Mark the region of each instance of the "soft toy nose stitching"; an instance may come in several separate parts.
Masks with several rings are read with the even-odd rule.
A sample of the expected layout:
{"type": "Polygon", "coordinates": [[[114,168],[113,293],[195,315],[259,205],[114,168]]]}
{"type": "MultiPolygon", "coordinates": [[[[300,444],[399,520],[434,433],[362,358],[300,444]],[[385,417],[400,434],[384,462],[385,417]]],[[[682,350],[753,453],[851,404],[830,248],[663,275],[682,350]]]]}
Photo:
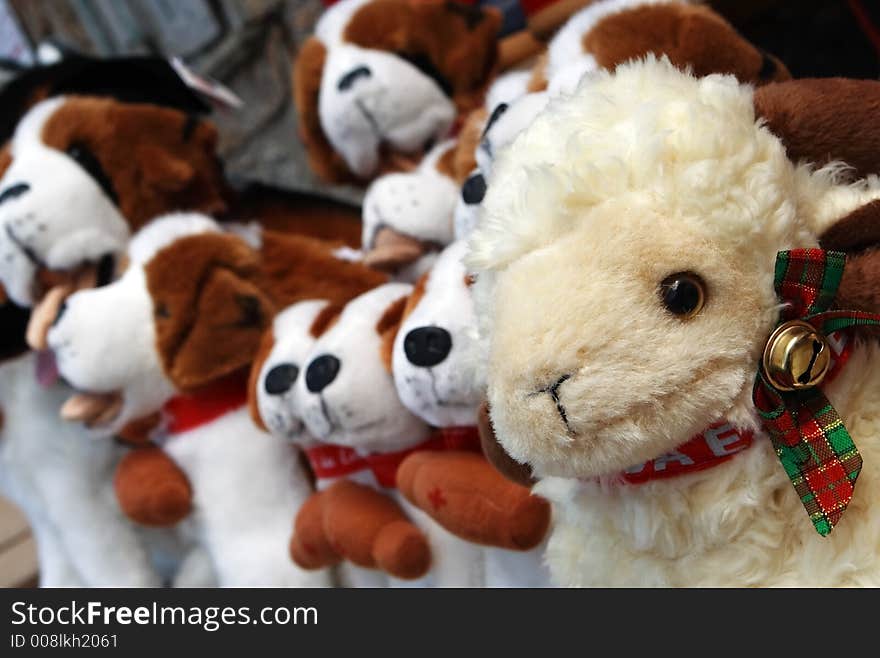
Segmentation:
{"type": "Polygon", "coordinates": [[[335,357],[331,355],[323,355],[314,359],[307,368],[306,375],[306,385],[308,390],[313,393],[321,392],[324,389],[335,379],[340,369],[341,365],[340,361],[335,357]]]}
{"type": "Polygon", "coordinates": [[[426,326],[411,330],[404,339],[404,350],[408,360],[413,364],[420,367],[432,367],[442,362],[448,355],[452,348],[452,338],[447,330],[434,326],[426,326]]]}
{"type": "Polygon", "coordinates": [[[346,91],[352,88],[357,80],[361,78],[370,78],[372,74],[371,70],[366,66],[359,66],[345,74],[340,79],[337,86],[339,91],[346,91]]]}
{"type": "Polygon", "coordinates": [[[271,368],[267,373],[264,382],[264,387],[266,392],[271,395],[281,395],[287,392],[295,382],[299,372],[298,367],[291,363],[282,363],[271,368]]]}
{"type": "Polygon", "coordinates": [[[0,204],[18,197],[30,190],[29,184],[25,183],[17,183],[4,190],[0,195],[0,204]]]}
{"type": "Polygon", "coordinates": [[[67,309],[67,305],[66,301],[62,301],[59,307],[55,317],[52,323],[53,326],[57,325],[66,311],[67,309]]]}
{"type": "Polygon", "coordinates": [[[462,188],[462,199],[468,205],[475,205],[482,202],[487,189],[484,175],[477,173],[469,177],[465,182],[462,188]]]}

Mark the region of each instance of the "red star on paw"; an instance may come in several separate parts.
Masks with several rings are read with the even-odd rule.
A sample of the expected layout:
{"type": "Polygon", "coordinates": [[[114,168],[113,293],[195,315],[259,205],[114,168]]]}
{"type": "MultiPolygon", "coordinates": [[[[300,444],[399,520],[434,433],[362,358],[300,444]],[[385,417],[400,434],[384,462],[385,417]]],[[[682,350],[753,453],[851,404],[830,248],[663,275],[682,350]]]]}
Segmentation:
{"type": "Polygon", "coordinates": [[[428,493],[428,498],[434,509],[436,510],[447,504],[447,502],[440,488],[436,487],[428,493]]]}

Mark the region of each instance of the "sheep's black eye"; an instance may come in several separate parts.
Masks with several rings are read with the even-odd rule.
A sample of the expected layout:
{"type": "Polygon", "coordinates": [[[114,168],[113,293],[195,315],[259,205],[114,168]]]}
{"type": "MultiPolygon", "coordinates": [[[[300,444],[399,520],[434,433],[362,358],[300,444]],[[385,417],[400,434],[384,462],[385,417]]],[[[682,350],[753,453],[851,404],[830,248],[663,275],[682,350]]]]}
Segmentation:
{"type": "Polygon", "coordinates": [[[697,274],[682,272],[667,276],[660,284],[660,296],[664,305],[670,312],[679,317],[685,319],[695,316],[704,307],[706,296],[705,285],[697,274]]]}
{"type": "Polygon", "coordinates": [[[118,205],[118,196],[113,185],[112,181],[102,166],[99,160],[87,146],[80,142],[74,142],[66,150],[67,155],[75,161],[88,173],[104,192],[114,203],[118,205]]]}

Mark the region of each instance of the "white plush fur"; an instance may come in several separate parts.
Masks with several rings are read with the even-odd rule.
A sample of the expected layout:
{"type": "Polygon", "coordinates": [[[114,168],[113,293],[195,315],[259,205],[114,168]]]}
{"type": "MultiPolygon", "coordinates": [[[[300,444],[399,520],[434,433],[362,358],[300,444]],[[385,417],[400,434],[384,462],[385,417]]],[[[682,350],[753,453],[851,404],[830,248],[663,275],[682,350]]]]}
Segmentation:
{"type": "MultiPolygon", "coordinates": [[[[189,431],[167,436],[163,447],[188,476],[194,493],[193,533],[210,554],[221,586],[316,586],[328,583],[326,572],[304,572],[294,565],[286,552],[293,518],[309,493],[308,480],[291,445],[254,427],[246,408],[242,407],[189,431]]],[[[151,257],[180,237],[218,229],[208,219],[186,214],[161,218],[131,239],[131,266],[118,281],[101,288],[81,291],[68,298],[66,311],[49,333],[49,344],[56,354],[60,371],[77,389],[92,392],[115,392],[123,394],[123,410],[108,429],[115,431],[130,420],[156,412],[177,392],[163,370],[155,342],[153,302],[146,287],[144,267],[151,257]]]]}
{"type": "Polygon", "coordinates": [[[269,355],[261,366],[257,386],[257,401],[260,417],[272,433],[302,447],[307,447],[315,441],[307,431],[294,404],[294,386],[280,393],[276,392],[271,393],[267,390],[266,377],[274,367],[286,365],[295,367],[299,371],[297,379],[302,377],[307,364],[306,359],[315,339],[308,331],[317,315],[327,306],[326,300],[309,300],[294,304],[276,315],[273,321],[272,331],[274,344],[269,355]]]}
{"type": "MultiPolygon", "coordinates": [[[[430,272],[423,297],[402,324],[395,341],[393,356],[393,374],[399,397],[408,409],[434,427],[447,427],[475,425],[477,421],[477,409],[484,396],[484,387],[478,378],[476,362],[481,356],[478,347],[476,319],[469,289],[465,282],[466,270],[462,260],[467,245],[459,240],[445,249],[430,272]],[[438,327],[448,331],[452,339],[452,348],[444,360],[433,367],[417,367],[407,357],[404,344],[408,332],[425,326],[438,327]]],[[[443,546],[448,572],[444,582],[454,586],[521,587],[545,587],[549,585],[549,575],[542,561],[543,546],[525,553],[478,546],[458,539],[446,532],[443,546]]]]}
{"type": "Polygon", "coordinates": [[[36,354],[30,353],[0,364],[0,407],[4,412],[0,435],[0,489],[24,511],[36,539],[40,571],[40,585],[45,587],[158,586],[163,581],[152,564],[145,540],[123,516],[116,502],[112,486],[112,474],[124,448],[110,441],[91,441],[84,430],[61,420],[57,412],[71,390],[59,384],[47,389],[39,387],[35,375],[36,354]]]}
{"type": "Polygon", "coordinates": [[[376,179],[368,189],[363,202],[363,231],[362,242],[365,248],[372,247],[377,231],[385,226],[401,233],[428,242],[445,245],[453,240],[453,228],[452,219],[458,188],[455,181],[437,169],[437,164],[441,157],[455,147],[455,140],[447,140],[437,145],[425,156],[418,168],[411,172],[387,174],[376,179]]]}
{"type": "Polygon", "coordinates": [[[359,296],[347,304],[337,322],[315,341],[306,360],[309,365],[318,357],[329,354],[339,360],[340,368],[332,382],[319,392],[310,392],[306,385],[308,366],[296,383],[295,402],[309,431],[323,442],[351,447],[365,454],[401,451],[422,441],[427,437],[427,427],[407,410],[398,399],[393,380],[380,359],[381,338],[375,328],[386,309],[394,302],[410,294],[413,286],[402,283],[390,283],[378,287],[359,296]]]}
{"type": "Polygon", "coordinates": [[[780,310],[772,285],[777,251],[817,245],[817,234],[837,217],[880,195],[876,179],[850,188],[835,184],[833,168],[813,172],[788,162],[781,142],[755,120],[751,89],[724,75],[696,79],[652,58],[583,81],[575,95],[556,99],[497,159],[480,224],[471,240],[469,263],[479,271],[475,294],[488,349],[488,388],[494,426],[505,450],[546,479],[536,489],[555,504],[555,528],[548,555],[557,583],[583,585],[880,584],[880,511],[875,505],[880,491],[880,386],[877,345],[861,345],[842,377],[826,389],[866,460],[852,505],[829,539],[817,536],[761,429],[750,398],[759,356],[780,310]],[[697,474],[639,486],[622,485],[615,476],[630,466],[668,452],[719,418],[756,433],[756,445],[722,466],[697,474]],[[694,272],[706,282],[707,305],[686,322],[666,311],[657,290],[664,277],[677,272],[694,272]],[[567,376],[557,389],[559,405],[543,390],[567,376]]]}
{"type": "Polygon", "coordinates": [[[42,140],[42,130],[47,121],[66,101],[65,97],[56,97],[36,104],[19,123],[11,142],[12,163],[0,180],[0,193],[18,184],[27,184],[31,189],[0,204],[0,280],[13,300],[28,307],[37,301],[39,294],[35,289],[35,276],[40,266],[61,270],[123,250],[130,234],[128,225],[117,208],[91,176],[66,154],[49,147],[42,140]]]}
{"type": "Polygon", "coordinates": [[[353,14],[370,0],[342,0],[325,12],[316,27],[316,35],[328,50],[322,77],[319,99],[319,116],[322,127],[330,143],[357,176],[367,178],[374,174],[379,162],[379,147],[384,143],[397,152],[417,153],[431,140],[441,139],[447,134],[456,116],[456,110],[452,101],[434,81],[405,60],[392,53],[359,47],[344,41],[342,37],[346,24],[353,14]],[[339,89],[343,76],[361,67],[368,67],[370,76],[361,76],[346,88],[339,89]]]}
{"type": "Polygon", "coordinates": [[[393,374],[398,396],[407,408],[433,426],[440,427],[476,425],[476,409],[482,400],[483,390],[476,376],[476,362],[480,357],[477,347],[476,321],[468,288],[465,283],[466,271],[462,261],[466,246],[465,242],[455,242],[443,251],[428,276],[424,297],[402,324],[395,340],[393,352],[393,374]],[[407,357],[404,347],[408,332],[422,327],[438,327],[448,332],[452,341],[452,349],[447,357],[435,366],[425,367],[414,365],[407,357]]]}

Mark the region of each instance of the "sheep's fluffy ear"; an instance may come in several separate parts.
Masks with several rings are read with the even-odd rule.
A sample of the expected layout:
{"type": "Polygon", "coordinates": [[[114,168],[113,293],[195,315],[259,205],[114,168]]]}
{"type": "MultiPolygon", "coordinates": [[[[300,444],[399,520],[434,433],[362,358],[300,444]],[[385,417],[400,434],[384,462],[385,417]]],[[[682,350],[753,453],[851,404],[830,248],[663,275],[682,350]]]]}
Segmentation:
{"type": "Polygon", "coordinates": [[[324,44],[315,37],[311,37],[304,42],[295,60],[293,70],[293,94],[298,117],[299,134],[308,153],[310,167],[318,176],[327,182],[344,182],[351,179],[351,175],[341,158],[332,148],[321,126],[319,110],[319,97],[321,84],[327,53],[324,44]]]}

